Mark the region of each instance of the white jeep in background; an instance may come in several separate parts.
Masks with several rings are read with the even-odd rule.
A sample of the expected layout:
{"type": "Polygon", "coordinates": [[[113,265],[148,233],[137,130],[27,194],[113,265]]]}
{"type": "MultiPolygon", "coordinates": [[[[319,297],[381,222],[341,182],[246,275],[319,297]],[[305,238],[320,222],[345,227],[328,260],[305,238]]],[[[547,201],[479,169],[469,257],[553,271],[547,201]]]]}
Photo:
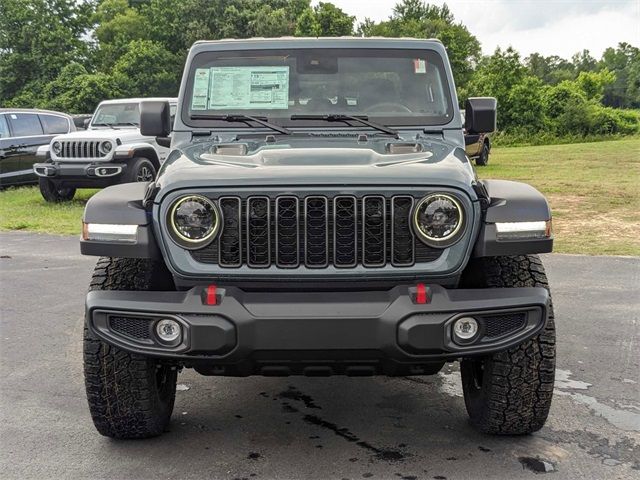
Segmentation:
{"type": "Polygon", "coordinates": [[[76,188],[100,188],[119,183],[152,181],[168,153],[168,138],[165,146],[159,145],[157,138],[141,135],[139,127],[140,117],[140,102],[144,100],[169,101],[172,118],[175,112],[176,98],[103,100],[97,107],[86,130],[72,132],[54,137],[50,143],[39,148],[36,155],[44,161],[33,166],[34,171],[39,178],[40,191],[45,200],[52,202],[68,201],[74,197],[76,188]]]}

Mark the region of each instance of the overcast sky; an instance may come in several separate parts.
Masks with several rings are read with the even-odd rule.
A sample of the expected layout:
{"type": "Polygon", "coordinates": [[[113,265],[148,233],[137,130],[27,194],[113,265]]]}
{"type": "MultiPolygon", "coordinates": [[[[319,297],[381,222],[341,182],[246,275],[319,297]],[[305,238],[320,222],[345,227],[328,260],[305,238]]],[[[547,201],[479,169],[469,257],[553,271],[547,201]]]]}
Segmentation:
{"type": "MultiPolygon", "coordinates": [[[[546,55],[557,55],[567,58],[586,47],[597,59],[608,46],[615,46],[622,40],[640,48],[640,0],[450,0],[446,2],[457,20],[461,21],[480,40],[484,53],[491,54],[497,46],[513,46],[524,56],[536,51],[546,55]]],[[[386,19],[390,14],[397,0],[329,0],[360,21],[367,17],[377,21],[386,19]]],[[[442,5],[443,1],[431,1],[427,3],[442,5]]]]}

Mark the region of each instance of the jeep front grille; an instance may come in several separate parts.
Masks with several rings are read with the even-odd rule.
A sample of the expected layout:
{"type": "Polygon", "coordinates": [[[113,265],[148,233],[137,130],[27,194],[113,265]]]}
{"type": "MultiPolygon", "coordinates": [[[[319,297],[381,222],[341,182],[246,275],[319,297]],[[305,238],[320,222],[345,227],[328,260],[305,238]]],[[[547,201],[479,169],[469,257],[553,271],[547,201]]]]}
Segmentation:
{"type": "Polygon", "coordinates": [[[99,151],[99,147],[100,141],[61,141],[61,151],[57,156],[60,158],[100,158],[104,156],[99,151]]]}
{"type": "Polygon", "coordinates": [[[359,265],[369,268],[391,265],[395,267],[409,267],[416,263],[429,262],[439,258],[442,251],[414,241],[410,218],[415,198],[408,195],[385,196],[381,195],[338,195],[332,196],[312,195],[301,198],[293,195],[284,195],[276,197],[252,196],[246,198],[223,196],[216,200],[224,218],[219,238],[205,248],[189,252],[197,262],[215,264],[227,269],[245,265],[251,268],[265,268],[273,266],[285,269],[304,267],[316,269],[331,265],[337,268],[353,268],[359,265]]]}

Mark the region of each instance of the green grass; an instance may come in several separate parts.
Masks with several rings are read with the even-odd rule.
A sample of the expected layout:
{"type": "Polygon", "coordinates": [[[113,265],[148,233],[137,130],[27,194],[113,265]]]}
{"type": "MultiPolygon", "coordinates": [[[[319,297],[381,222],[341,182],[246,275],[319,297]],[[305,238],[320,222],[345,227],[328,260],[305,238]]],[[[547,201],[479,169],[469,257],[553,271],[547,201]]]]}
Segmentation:
{"type": "Polygon", "coordinates": [[[555,236],[555,251],[567,253],[627,255],[640,255],[640,137],[631,137],[626,139],[604,142],[543,146],[496,148],[492,153],[489,166],[477,168],[480,178],[496,178],[523,181],[539,189],[549,200],[552,208],[555,236]]]}
{"type": "Polygon", "coordinates": [[[80,234],[82,226],[81,221],[85,203],[97,190],[90,189],[78,190],[73,201],[59,204],[47,203],[42,197],[37,187],[23,187],[19,188],[11,188],[0,192],[0,230],[21,230],[57,234],[80,234]]]}
{"type": "MultiPolygon", "coordinates": [[[[555,251],[565,253],[627,255],[640,255],[640,137],[632,137],[614,141],[562,145],[494,148],[489,166],[477,168],[480,178],[497,178],[523,181],[536,187],[549,199],[553,212],[555,236],[555,251]]],[[[37,187],[0,190],[0,230],[23,230],[59,234],[80,234],[83,205],[96,190],[80,190],[73,202],[62,204],[48,204],[41,197],[37,187]]]]}

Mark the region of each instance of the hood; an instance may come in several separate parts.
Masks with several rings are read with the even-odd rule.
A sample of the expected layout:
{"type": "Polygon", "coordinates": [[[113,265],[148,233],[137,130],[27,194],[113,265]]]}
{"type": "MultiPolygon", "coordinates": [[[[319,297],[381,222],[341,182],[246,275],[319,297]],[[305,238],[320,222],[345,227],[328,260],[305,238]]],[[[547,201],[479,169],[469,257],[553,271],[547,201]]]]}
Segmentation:
{"type": "Polygon", "coordinates": [[[110,128],[95,128],[97,129],[81,130],[56,136],[55,140],[61,141],[78,140],[114,140],[119,139],[122,143],[126,143],[130,139],[137,139],[141,138],[139,129],[135,128],[118,128],[114,129],[110,128]]]}
{"type": "Polygon", "coordinates": [[[171,152],[163,166],[156,181],[160,196],[175,189],[216,187],[305,186],[320,185],[327,186],[406,185],[417,186],[436,185],[452,187],[470,191],[476,176],[463,149],[443,141],[425,137],[409,141],[392,139],[388,137],[362,137],[337,138],[327,135],[309,136],[271,137],[272,141],[234,140],[230,142],[202,141],[171,152]]]}

